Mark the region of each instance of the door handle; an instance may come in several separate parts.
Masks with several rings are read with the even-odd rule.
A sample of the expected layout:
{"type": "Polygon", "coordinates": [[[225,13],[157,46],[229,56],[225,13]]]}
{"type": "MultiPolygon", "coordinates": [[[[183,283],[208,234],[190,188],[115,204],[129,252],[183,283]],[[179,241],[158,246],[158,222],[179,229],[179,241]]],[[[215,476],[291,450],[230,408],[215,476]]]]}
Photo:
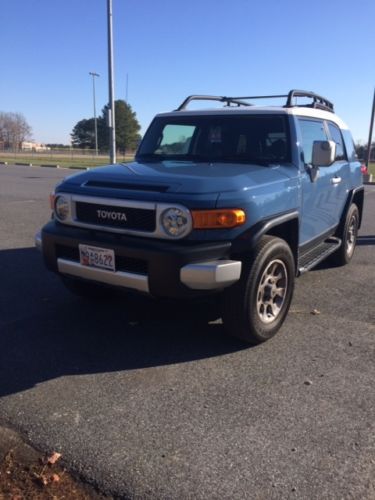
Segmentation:
{"type": "Polygon", "coordinates": [[[336,185],[340,183],[341,183],[342,179],[341,177],[333,177],[335,178],[331,178],[331,184],[336,185]]]}

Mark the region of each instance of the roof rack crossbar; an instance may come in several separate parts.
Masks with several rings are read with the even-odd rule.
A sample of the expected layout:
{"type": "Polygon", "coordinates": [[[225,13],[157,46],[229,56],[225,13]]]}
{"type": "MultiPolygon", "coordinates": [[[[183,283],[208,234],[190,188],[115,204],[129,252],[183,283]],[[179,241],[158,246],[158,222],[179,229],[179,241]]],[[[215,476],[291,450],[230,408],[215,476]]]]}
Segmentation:
{"type": "Polygon", "coordinates": [[[334,106],[332,102],[321,96],[310,91],[291,89],[288,94],[256,96],[234,97],[221,96],[201,95],[194,95],[188,96],[178,108],[176,111],[181,111],[185,109],[191,101],[196,100],[216,101],[226,103],[226,107],[232,104],[239,106],[252,106],[252,104],[245,101],[259,99],[288,98],[284,107],[295,107],[295,106],[316,108],[332,112],[334,112],[334,106]],[[298,105],[293,103],[293,99],[299,97],[312,98],[312,103],[308,104],[298,105]]]}
{"type": "Polygon", "coordinates": [[[284,94],[280,95],[274,95],[256,96],[237,97],[233,97],[233,99],[238,99],[242,100],[243,99],[247,100],[254,99],[262,99],[279,98],[283,98],[288,97],[288,94],[284,94]]]}
{"type": "Polygon", "coordinates": [[[223,96],[200,95],[191,95],[186,98],[183,102],[177,109],[176,111],[181,111],[185,109],[191,101],[196,100],[202,100],[211,101],[224,102],[228,107],[232,104],[239,106],[251,106],[251,104],[240,100],[241,99],[223,96]]]}

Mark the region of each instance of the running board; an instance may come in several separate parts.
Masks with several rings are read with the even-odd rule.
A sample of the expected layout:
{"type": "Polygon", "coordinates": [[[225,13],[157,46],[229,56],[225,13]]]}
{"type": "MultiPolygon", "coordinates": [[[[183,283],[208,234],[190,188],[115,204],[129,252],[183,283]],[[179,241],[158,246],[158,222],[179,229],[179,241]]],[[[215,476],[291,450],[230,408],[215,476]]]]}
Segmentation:
{"type": "Polygon", "coordinates": [[[313,268],[331,254],[335,252],[341,245],[342,240],[336,237],[331,237],[326,240],[317,246],[313,248],[299,257],[298,266],[298,270],[299,274],[303,274],[313,268]]]}

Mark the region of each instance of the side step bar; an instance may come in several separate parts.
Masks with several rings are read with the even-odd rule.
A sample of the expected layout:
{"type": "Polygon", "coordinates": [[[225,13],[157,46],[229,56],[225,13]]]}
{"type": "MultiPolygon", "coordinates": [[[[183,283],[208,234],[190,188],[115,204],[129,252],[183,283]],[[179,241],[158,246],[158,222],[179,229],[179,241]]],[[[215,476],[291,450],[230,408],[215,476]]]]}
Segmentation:
{"type": "Polygon", "coordinates": [[[308,271],[314,267],[328,256],[333,253],[340,247],[342,243],[341,239],[334,237],[330,237],[316,247],[313,248],[300,256],[298,262],[298,271],[300,275],[308,271]]]}

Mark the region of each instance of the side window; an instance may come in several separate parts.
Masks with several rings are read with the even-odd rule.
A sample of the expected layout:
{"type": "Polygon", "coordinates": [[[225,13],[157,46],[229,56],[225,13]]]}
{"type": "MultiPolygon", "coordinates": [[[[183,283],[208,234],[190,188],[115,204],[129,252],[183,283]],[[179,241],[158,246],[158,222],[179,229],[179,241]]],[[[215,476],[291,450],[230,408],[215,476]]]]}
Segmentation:
{"type": "Polygon", "coordinates": [[[194,133],[196,128],[195,126],[175,124],[169,124],[164,127],[162,136],[160,139],[158,147],[154,152],[156,154],[187,154],[189,150],[190,142],[194,133]]]}
{"type": "Polygon", "coordinates": [[[334,124],[330,122],[328,122],[329,133],[330,133],[332,141],[336,142],[336,154],[335,161],[345,160],[347,159],[345,149],[341,132],[339,128],[334,124]]]}
{"type": "Polygon", "coordinates": [[[323,141],[328,140],[323,121],[317,120],[311,120],[299,119],[299,123],[302,137],[302,145],[304,156],[304,162],[309,165],[312,161],[312,154],[313,142],[318,140],[323,141]]]}

